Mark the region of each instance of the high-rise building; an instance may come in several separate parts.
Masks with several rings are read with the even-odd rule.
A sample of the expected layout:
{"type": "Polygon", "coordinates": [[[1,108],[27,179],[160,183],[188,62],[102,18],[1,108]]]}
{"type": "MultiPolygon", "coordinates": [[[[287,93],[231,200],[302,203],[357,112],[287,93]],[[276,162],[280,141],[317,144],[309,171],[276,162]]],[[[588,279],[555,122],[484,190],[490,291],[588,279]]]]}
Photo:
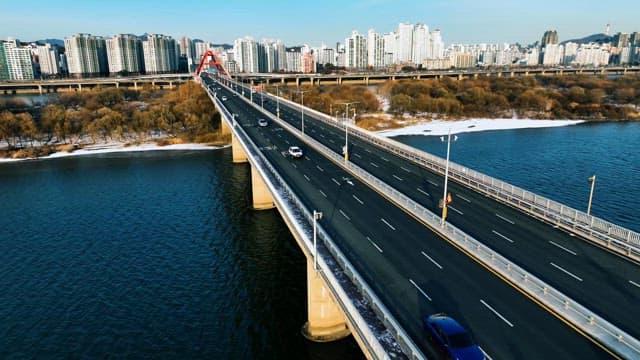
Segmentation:
{"type": "Polygon", "coordinates": [[[350,38],[345,38],[345,65],[348,69],[357,70],[361,70],[367,68],[367,48],[366,39],[356,31],[354,30],[350,38]]]}
{"type": "Polygon", "coordinates": [[[564,53],[562,62],[564,65],[568,65],[572,64],[575,60],[577,53],[579,44],[573,42],[569,42],[564,44],[565,50],[564,48],[564,53]]]}
{"type": "Polygon", "coordinates": [[[101,37],[83,33],[64,38],[65,52],[67,59],[68,71],[70,75],[79,77],[84,76],[99,76],[108,74],[108,62],[106,50],[106,41],[101,37]]]}
{"type": "Polygon", "coordinates": [[[258,45],[254,39],[250,37],[246,37],[239,39],[235,40],[234,45],[234,49],[235,59],[237,63],[239,71],[245,73],[255,73],[259,72],[258,45]]]}
{"type": "Polygon", "coordinates": [[[385,51],[384,42],[384,37],[383,37],[373,29],[369,29],[367,37],[367,66],[375,69],[379,69],[384,67],[384,55],[385,51]]]}
{"type": "Polygon", "coordinates": [[[40,65],[40,70],[41,76],[45,77],[53,75],[56,75],[60,73],[59,56],[58,48],[48,43],[44,45],[38,45],[37,47],[38,61],[40,65]]]}
{"type": "Polygon", "coordinates": [[[302,72],[305,73],[315,73],[316,71],[316,65],[314,59],[313,53],[309,52],[302,54],[302,72]]]}
{"type": "Polygon", "coordinates": [[[628,47],[630,43],[630,37],[628,33],[624,33],[618,32],[613,36],[612,45],[613,46],[619,49],[621,49],[625,47],[628,47]]]}
{"type": "Polygon", "coordinates": [[[286,68],[288,72],[303,72],[303,61],[301,49],[300,47],[293,47],[287,48],[286,55],[286,68]]]}
{"type": "Polygon", "coordinates": [[[144,66],[146,74],[156,74],[176,72],[178,70],[179,56],[179,47],[175,40],[170,36],[159,34],[152,34],[147,36],[147,40],[143,41],[142,43],[144,58],[144,66]]]}
{"type": "Polygon", "coordinates": [[[544,48],[546,45],[551,44],[558,44],[558,35],[556,30],[547,30],[543,35],[541,42],[541,48],[544,48]]]}
{"type": "MultiPolygon", "coordinates": [[[[196,67],[199,66],[200,63],[204,55],[210,48],[210,44],[201,40],[195,40],[193,41],[194,49],[194,63],[196,67]]],[[[216,51],[217,56],[218,55],[222,55],[221,53],[216,51]]]]}
{"type": "Polygon", "coordinates": [[[562,45],[554,44],[547,44],[544,49],[543,55],[543,59],[542,64],[545,66],[555,66],[561,63],[563,59],[564,55],[564,48],[562,45]]]}
{"type": "Polygon", "coordinates": [[[431,58],[439,59],[444,57],[444,47],[445,49],[444,43],[442,39],[441,33],[439,29],[434,29],[430,34],[430,54],[431,58]]]}
{"type": "Polygon", "coordinates": [[[141,74],[145,72],[142,42],[137,36],[130,34],[120,34],[106,40],[106,45],[109,68],[109,72],[112,74],[116,74],[120,73],[125,74],[141,74]]]}
{"type": "Polygon", "coordinates": [[[31,49],[21,47],[19,40],[15,39],[9,39],[6,41],[0,41],[0,80],[25,80],[34,79],[34,73],[33,64],[31,56],[31,49]]]}
{"type": "Polygon", "coordinates": [[[193,72],[199,63],[199,59],[196,60],[196,54],[195,43],[191,39],[186,37],[182,37],[179,42],[180,56],[181,61],[186,63],[186,66],[189,72],[193,72]]]}
{"type": "Polygon", "coordinates": [[[397,34],[395,62],[402,63],[409,62],[413,62],[413,37],[414,33],[413,28],[415,27],[411,24],[407,24],[401,23],[398,26],[397,34]]]}
{"type": "Polygon", "coordinates": [[[335,49],[327,47],[323,45],[320,50],[319,54],[318,55],[318,60],[319,64],[325,65],[328,64],[336,65],[335,53],[335,49]]]}
{"type": "Polygon", "coordinates": [[[422,64],[423,59],[431,58],[430,36],[428,26],[424,24],[417,24],[414,28],[413,37],[413,41],[412,62],[416,64],[422,64]]]}
{"type": "Polygon", "coordinates": [[[383,35],[384,49],[384,66],[388,66],[394,63],[397,52],[396,47],[397,39],[397,35],[394,31],[390,33],[386,33],[383,35]]]}

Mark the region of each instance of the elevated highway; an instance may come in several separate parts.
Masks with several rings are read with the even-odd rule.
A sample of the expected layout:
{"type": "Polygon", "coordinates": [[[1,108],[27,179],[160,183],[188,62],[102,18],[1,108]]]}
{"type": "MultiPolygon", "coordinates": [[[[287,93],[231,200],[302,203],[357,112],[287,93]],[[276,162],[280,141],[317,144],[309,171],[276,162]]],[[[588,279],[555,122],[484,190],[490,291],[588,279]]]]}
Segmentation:
{"type": "MultiPolygon", "coordinates": [[[[421,317],[431,313],[444,311],[460,320],[471,329],[483,349],[493,358],[605,358],[613,356],[613,351],[589,333],[567,321],[541,301],[504,278],[499,271],[468,254],[465,249],[442,237],[442,233],[426,224],[419,216],[400,206],[381,191],[362,181],[333,157],[320,147],[309,144],[309,138],[336,154],[340,152],[344,143],[344,131],[323,121],[317,114],[310,116],[309,108],[305,110],[305,135],[301,134],[301,115],[296,104],[285,103],[268,96],[266,103],[247,89],[236,92],[207,78],[205,83],[214,101],[224,113],[228,111],[230,123],[247,134],[307,208],[323,211],[324,217],[320,222],[323,231],[332,239],[387,310],[384,319],[393,318],[420,351],[408,353],[410,357],[437,356],[422,330],[421,317]],[[302,145],[306,156],[298,162],[286,157],[285,151],[289,145],[302,145]],[[273,123],[267,127],[257,127],[257,118],[270,118],[273,123]],[[278,119],[278,107],[282,120],[278,119]]],[[[357,137],[349,142],[351,163],[403,192],[423,194],[415,202],[428,209],[436,210],[442,180],[437,173],[357,137]],[[413,187],[402,188],[398,183],[413,187]]],[[[486,195],[461,187],[453,187],[454,196],[469,204],[469,209],[455,203],[450,220],[466,227],[465,222],[453,215],[486,216],[491,227],[481,224],[492,236],[509,243],[506,239],[522,241],[519,233],[535,232],[539,220],[529,219],[534,223],[512,233],[501,222],[515,226],[519,214],[514,209],[499,202],[491,202],[486,195]]],[[[553,248],[536,250],[533,254],[543,256],[548,252],[571,250],[571,245],[554,238],[553,248]]],[[[476,236],[484,240],[486,233],[478,232],[476,236]]],[[[583,241],[589,251],[597,249],[583,241]]],[[[562,263],[560,259],[553,259],[553,264],[562,263]]],[[[594,259],[603,255],[588,255],[594,259]]],[[[551,255],[561,257],[562,252],[551,255]]],[[[313,258],[312,251],[306,256],[313,258]]]]}

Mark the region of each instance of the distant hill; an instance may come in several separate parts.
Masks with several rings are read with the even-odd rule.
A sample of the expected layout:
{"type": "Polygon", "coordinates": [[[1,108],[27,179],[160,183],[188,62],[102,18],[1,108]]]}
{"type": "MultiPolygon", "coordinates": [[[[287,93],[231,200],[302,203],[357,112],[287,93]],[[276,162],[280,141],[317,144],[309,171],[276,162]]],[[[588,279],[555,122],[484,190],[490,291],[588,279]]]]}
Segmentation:
{"type": "Polygon", "coordinates": [[[61,46],[63,47],[64,45],[64,40],[56,39],[45,39],[43,40],[36,40],[35,43],[43,44],[48,43],[52,45],[61,46]]]}
{"type": "Polygon", "coordinates": [[[567,40],[560,43],[562,45],[567,44],[565,43],[571,42],[580,44],[597,43],[609,43],[611,42],[613,37],[607,35],[603,33],[599,33],[597,34],[593,34],[582,38],[576,39],[567,40]]]}

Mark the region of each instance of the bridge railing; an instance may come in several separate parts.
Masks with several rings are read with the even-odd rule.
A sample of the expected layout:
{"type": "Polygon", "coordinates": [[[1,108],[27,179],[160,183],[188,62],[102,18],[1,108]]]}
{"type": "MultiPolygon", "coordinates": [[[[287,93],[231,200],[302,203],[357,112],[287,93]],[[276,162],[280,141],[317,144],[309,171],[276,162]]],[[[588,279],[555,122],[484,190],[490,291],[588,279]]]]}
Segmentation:
{"type": "MultiPolygon", "coordinates": [[[[366,341],[370,352],[380,359],[387,359],[391,358],[388,353],[389,345],[383,347],[380,342],[384,340],[385,336],[379,333],[380,329],[374,330],[370,319],[365,319],[358,310],[363,306],[370,307],[389,333],[398,342],[391,345],[400,346],[393,358],[397,358],[404,354],[413,359],[427,359],[411,339],[384,304],[357,271],[328,234],[319,222],[317,226],[318,244],[318,262],[320,273],[332,290],[350,322],[354,327],[350,330],[355,331],[366,341]],[[354,294],[348,294],[345,285],[345,280],[339,278],[346,276],[362,295],[361,305],[356,304],[354,294]],[[335,266],[339,266],[341,270],[337,274],[332,271],[335,266]]],[[[265,179],[265,183],[270,187],[275,201],[280,205],[279,209],[288,213],[291,219],[304,219],[304,225],[299,221],[287,222],[295,227],[301,235],[309,253],[313,255],[312,232],[310,227],[313,222],[313,214],[297,196],[248,135],[241,126],[234,126],[233,117],[220,101],[209,93],[211,100],[216,104],[246,150],[247,156],[251,157],[252,163],[265,179]]]]}
{"type": "Polygon", "coordinates": [[[291,132],[295,134],[335,163],[340,165],[403,208],[426,224],[434,231],[442,235],[464,251],[533,298],[539,301],[577,328],[583,331],[615,353],[625,358],[640,358],[640,341],[625,332],[535,276],[517,265],[495,251],[451,224],[440,225],[441,218],[412,199],[353,163],[349,161],[344,162],[344,158],[320,142],[308,136],[303,136],[299,130],[284,121],[278,119],[269,113],[270,117],[291,132]]]}
{"type": "MultiPolygon", "coordinates": [[[[555,201],[455,163],[449,162],[449,177],[457,181],[505,203],[518,208],[533,216],[555,224],[573,232],[592,242],[640,262],[640,233],[636,232],[555,201]]],[[[355,126],[347,125],[350,133],[361,139],[377,145],[386,150],[444,175],[447,160],[441,158],[355,126]]],[[[318,119],[325,123],[344,130],[344,124],[337,122],[334,118],[313,109],[305,108],[305,113],[314,115],[318,119]]],[[[300,104],[281,98],[279,102],[301,109],[300,104]]],[[[271,93],[267,95],[276,98],[271,93]]]]}

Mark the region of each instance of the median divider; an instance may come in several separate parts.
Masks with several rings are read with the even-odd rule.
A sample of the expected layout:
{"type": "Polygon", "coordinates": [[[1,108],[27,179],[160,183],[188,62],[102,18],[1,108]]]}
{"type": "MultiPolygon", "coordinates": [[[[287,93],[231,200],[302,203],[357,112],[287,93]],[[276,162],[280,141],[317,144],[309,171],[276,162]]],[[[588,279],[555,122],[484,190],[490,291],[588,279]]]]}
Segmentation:
{"type": "MultiPolygon", "coordinates": [[[[438,233],[464,252],[486,267],[575,328],[617,355],[626,358],[633,359],[640,358],[640,342],[630,335],[528,272],[482,243],[468,235],[456,227],[448,223],[443,227],[440,223],[440,217],[397,190],[341,156],[313,138],[303,135],[301,131],[286,122],[279,119],[255,104],[251,104],[306,143],[380,193],[431,228],[434,232],[438,233]]],[[[416,156],[412,150],[406,156],[416,156]]],[[[355,127],[350,127],[351,132],[355,127]]],[[[333,122],[335,126],[341,127],[333,122]]]]}

